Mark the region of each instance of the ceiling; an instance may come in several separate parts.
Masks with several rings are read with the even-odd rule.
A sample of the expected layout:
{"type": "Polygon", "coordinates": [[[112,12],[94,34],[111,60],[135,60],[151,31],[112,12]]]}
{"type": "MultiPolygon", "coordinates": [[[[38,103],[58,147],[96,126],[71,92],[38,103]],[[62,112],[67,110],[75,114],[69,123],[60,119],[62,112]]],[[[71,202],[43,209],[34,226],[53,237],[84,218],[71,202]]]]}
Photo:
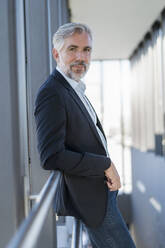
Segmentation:
{"type": "Polygon", "coordinates": [[[165,0],[69,0],[69,6],[71,10],[71,22],[80,22],[85,23],[89,25],[93,32],[94,39],[93,46],[93,59],[127,59],[132,53],[138,44],[143,38],[147,31],[149,31],[153,23],[160,15],[160,13],[165,6],[165,0]]]}

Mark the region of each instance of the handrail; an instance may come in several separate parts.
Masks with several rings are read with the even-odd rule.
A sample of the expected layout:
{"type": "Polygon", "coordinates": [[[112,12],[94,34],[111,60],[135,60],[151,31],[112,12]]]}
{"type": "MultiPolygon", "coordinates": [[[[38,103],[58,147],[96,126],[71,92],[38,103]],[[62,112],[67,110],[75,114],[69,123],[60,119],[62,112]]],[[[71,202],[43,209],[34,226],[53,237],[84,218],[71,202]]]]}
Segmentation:
{"type": "MultiPolygon", "coordinates": [[[[35,199],[35,203],[31,211],[28,216],[23,222],[14,236],[6,247],[7,248],[34,248],[37,241],[46,217],[47,217],[48,211],[50,207],[54,197],[60,177],[60,172],[56,171],[57,172],[52,172],[47,181],[38,195],[32,196],[31,199],[35,199]]],[[[80,221],[76,219],[74,219],[73,229],[72,236],[72,248],[82,248],[82,225],[80,221]]]]}
{"type": "Polygon", "coordinates": [[[6,247],[7,248],[33,248],[35,245],[38,239],[45,219],[47,215],[55,194],[59,180],[60,176],[60,172],[52,172],[50,176],[45,184],[43,188],[37,197],[36,202],[34,206],[28,216],[23,222],[14,236],[10,242],[6,247]]]}

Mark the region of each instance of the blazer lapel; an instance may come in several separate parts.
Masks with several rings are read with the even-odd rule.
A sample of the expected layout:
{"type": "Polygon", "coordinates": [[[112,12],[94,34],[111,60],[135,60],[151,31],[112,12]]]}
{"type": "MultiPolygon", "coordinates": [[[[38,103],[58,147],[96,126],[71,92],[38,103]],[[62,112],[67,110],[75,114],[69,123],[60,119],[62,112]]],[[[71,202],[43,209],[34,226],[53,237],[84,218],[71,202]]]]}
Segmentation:
{"type": "MultiPolygon", "coordinates": [[[[94,123],[93,122],[93,121],[90,116],[86,108],[79,97],[74,90],[61,74],[56,70],[53,72],[53,76],[58,77],[58,78],[63,85],[68,89],[71,96],[77,104],[82,112],[84,116],[87,120],[91,129],[94,134],[96,138],[103,147],[105,149],[102,142],[100,137],[98,133],[94,123]]],[[[105,135],[103,131],[102,127],[98,118],[96,114],[97,120],[97,124],[100,129],[102,132],[105,138],[105,135]]]]}

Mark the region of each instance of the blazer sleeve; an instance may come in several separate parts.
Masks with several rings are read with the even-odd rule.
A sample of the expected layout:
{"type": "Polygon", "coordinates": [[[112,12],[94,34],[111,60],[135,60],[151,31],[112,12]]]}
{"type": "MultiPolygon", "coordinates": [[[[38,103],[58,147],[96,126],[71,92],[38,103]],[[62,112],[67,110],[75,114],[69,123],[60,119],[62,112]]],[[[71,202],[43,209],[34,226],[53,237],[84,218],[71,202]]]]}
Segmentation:
{"type": "Polygon", "coordinates": [[[67,175],[90,176],[104,176],[104,172],[110,165],[111,161],[108,157],[101,155],[85,152],[86,153],[75,152],[68,149],[65,145],[65,141],[67,121],[67,116],[64,101],[61,100],[59,95],[55,93],[50,93],[50,90],[45,89],[40,91],[37,97],[34,115],[35,115],[37,137],[38,141],[38,148],[40,156],[41,162],[42,167],[47,170],[59,170],[64,171],[67,175]]]}

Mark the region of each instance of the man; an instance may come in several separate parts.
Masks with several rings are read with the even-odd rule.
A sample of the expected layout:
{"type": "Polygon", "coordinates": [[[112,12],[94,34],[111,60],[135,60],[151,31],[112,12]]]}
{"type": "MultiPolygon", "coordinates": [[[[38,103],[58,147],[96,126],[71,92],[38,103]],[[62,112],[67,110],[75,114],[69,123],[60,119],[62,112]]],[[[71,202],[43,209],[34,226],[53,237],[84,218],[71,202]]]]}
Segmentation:
{"type": "Polygon", "coordinates": [[[60,27],[54,35],[53,40],[53,56],[57,63],[57,67],[41,87],[38,93],[36,101],[35,116],[37,128],[38,142],[38,147],[43,168],[47,170],[59,170],[64,174],[65,185],[68,197],[65,215],[71,215],[81,219],[87,228],[91,242],[93,247],[106,248],[131,248],[135,247],[127,229],[116,206],[116,197],[120,184],[120,178],[114,165],[109,158],[105,135],[99,120],[91,104],[85,95],[85,84],[80,80],[86,73],[89,67],[91,57],[92,45],[92,35],[90,30],[86,25],[77,23],[69,23],[60,27]]]}

